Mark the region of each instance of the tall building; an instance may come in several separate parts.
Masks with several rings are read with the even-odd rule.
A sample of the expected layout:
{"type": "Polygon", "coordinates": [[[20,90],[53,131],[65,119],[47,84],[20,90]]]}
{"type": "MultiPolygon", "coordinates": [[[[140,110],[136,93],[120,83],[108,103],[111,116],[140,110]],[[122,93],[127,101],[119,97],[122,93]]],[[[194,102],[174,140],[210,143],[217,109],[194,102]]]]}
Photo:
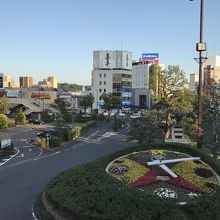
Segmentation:
{"type": "Polygon", "coordinates": [[[192,92],[197,92],[197,88],[199,83],[199,75],[194,73],[192,74],[190,74],[189,91],[190,90],[192,92]]]}
{"type": "Polygon", "coordinates": [[[131,105],[132,93],[132,53],[125,51],[93,51],[93,59],[92,82],[92,93],[95,98],[94,108],[100,108],[103,104],[103,100],[99,97],[104,93],[111,93],[116,97],[120,98],[122,106],[126,106],[131,105]]]}
{"type": "Polygon", "coordinates": [[[12,88],[13,86],[13,80],[11,76],[6,76],[8,75],[4,76],[4,87],[7,88],[12,88]]]}
{"type": "Polygon", "coordinates": [[[49,76],[47,79],[47,82],[48,80],[51,84],[52,88],[53,88],[57,89],[58,87],[58,78],[53,76],[49,76]]]}
{"type": "Polygon", "coordinates": [[[34,78],[30,76],[22,76],[24,77],[19,77],[20,88],[31,88],[33,86],[34,82],[34,78]]]}
{"type": "Polygon", "coordinates": [[[217,82],[218,83],[220,83],[220,56],[216,55],[214,56],[209,56],[207,60],[204,65],[204,69],[203,86],[204,92],[207,96],[209,94],[210,90],[211,83],[213,80],[217,82]]]}
{"type": "Polygon", "coordinates": [[[2,73],[0,73],[0,89],[3,89],[4,87],[4,74],[2,73]]]}
{"type": "Polygon", "coordinates": [[[151,64],[150,64],[147,62],[142,62],[141,60],[137,62],[134,61],[132,64],[132,105],[134,106],[138,106],[144,108],[150,108],[150,99],[149,80],[149,69],[151,64]]]}
{"type": "Polygon", "coordinates": [[[38,84],[40,87],[45,88],[53,88],[57,89],[58,87],[58,81],[57,77],[50,76],[46,79],[43,79],[43,81],[39,81],[38,84]]]}
{"type": "MultiPolygon", "coordinates": [[[[142,58],[138,61],[132,63],[132,104],[139,107],[146,108],[150,108],[152,103],[151,98],[151,92],[149,88],[149,76],[151,71],[150,68],[152,64],[155,64],[160,66],[162,71],[164,69],[164,65],[162,64],[158,64],[159,60],[158,61],[159,54],[154,55],[154,53],[150,53],[148,54],[142,54],[142,58]]],[[[159,88],[159,83],[158,86],[159,88]]]]}

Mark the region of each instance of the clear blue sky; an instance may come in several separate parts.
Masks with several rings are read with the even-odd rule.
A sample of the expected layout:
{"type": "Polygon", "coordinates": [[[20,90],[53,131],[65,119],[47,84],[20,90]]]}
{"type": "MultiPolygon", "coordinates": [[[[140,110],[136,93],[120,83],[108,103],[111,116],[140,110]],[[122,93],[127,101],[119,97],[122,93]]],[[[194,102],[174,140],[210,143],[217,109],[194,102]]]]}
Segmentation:
{"type": "MultiPolygon", "coordinates": [[[[31,75],[35,76],[36,80],[41,80],[50,74],[58,77],[60,82],[65,82],[83,84],[90,84],[91,80],[92,60],[92,52],[97,49],[110,50],[123,49],[133,53],[133,59],[138,59],[145,52],[159,52],[160,56],[160,63],[167,65],[179,64],[184,71],[188,74],[198,71],[198,66],[192,58],[199,56],[195,50],[195,45],[199,40],[199,26],[200,0],[195,0],[191,2],[188,0],[114,0],[108,1],[96,0],[0,0],[0,72],[13,76],[16,79],[20,75],[31,75]]],[[[220,30],[219,26],[220,16],[220,0],[205,0],[204,31],[204,39],[207,43],[208,51],[208,55],[220,54],[220,30]]]]}

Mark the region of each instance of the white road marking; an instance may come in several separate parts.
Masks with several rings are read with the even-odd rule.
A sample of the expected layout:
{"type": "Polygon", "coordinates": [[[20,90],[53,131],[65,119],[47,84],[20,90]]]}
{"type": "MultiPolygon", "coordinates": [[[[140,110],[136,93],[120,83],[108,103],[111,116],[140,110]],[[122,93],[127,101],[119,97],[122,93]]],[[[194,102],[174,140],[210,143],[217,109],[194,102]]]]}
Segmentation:
{"type": "Polygon", "coordinates": [[[92,137],[96,135],[99,131],[98,129],[97,131],[88,136],[85,140],[87,140],[92,137]]]}
{"type": "Polygon", "coordinates": [[[43,154],[43,150],[41,149],[40,148],[41,151],[39,155],[37,156],[41,156],[43,154]]]}
{"type": "Polygon", "coordinates": [[[66,149],[63,151],[69,151],[71,149],[66,149]]]}
{"type": "Polygon", "coordinates": [[[31,152],[32,150],[33,149],[29,149],[27,150],[31,152]]]}
{"type": "Polygon", "coordinates": [[[21,155],[16,156],[17,158],[24,157],[24,156],[23,152],[21,155]]]}
{"type": "Polygon", "coordinates": [[[42,157],[34,158],[33,160],[35,161],[46,158],[56,155],[60,153],[60,151],[58,151],[52,154],[46,155],[42,157]]]}
{"type": "Polygon", "coordinates": [[[0,166],[2,166],[7,162],[16,156],[20,153],[19,149],[16,148],[17,152],[16,154],[10,156],[10,158],[6,161],[5,161],[2,163],[0,163],[0,166]]]}

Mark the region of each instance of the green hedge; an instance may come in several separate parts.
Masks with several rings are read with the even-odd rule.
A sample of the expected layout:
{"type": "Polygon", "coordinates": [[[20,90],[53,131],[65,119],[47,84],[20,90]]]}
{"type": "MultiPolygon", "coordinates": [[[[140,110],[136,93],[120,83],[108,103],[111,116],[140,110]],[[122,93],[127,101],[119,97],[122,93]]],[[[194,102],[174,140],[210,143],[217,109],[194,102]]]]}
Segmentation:
{"type": "Polygon", "coordinates": [[[180,144],[173,144],[162,143],[158,144],[152,144],[148,146],[141,146],[123,150],[100,159],[68,170],[53,178],[46,188],[45,192],[48,199],[57,209],[71,219],[82,220],[125,220],[169,220],[182,220],[186,219],[201,220],[216,220],[220,219],[220,211],[219,207],[220,203],[220,193],[219,191],[213,195],[205,196],[193,200],[184,207],[180,207],[174,203],[172,199],[162,200],[153,196],[149,196],[147,193],[139,191],[135,189],[128,188],[125,184],[112,177],[105,172],[105,169],[109,162],[116,158],[134,151],[146,150],[151,148],[156,149],[163,149],[179,151],[195,156],[200,156],[203,160],[209,164],[220,174],[220,167],[219,162],[217,163],[204,153],[195,148],[180,144]]]}
{"type": "Polygon", "coordinates": [[[76,138],[80,136],[82,132],[88,129],[96,124],[96,121],[90,121],[86,122],[80,125],[73,128],[72,129],[71,131],[73,139],[74,138],[76,138]]]}

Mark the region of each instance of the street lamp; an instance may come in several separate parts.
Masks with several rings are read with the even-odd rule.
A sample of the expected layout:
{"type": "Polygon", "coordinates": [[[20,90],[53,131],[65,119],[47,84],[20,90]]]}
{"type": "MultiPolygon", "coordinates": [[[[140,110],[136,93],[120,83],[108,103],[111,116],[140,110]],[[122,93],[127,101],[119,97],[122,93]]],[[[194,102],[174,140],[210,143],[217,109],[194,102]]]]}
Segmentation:
{"type": "MultiPolygon", "coordinates": [[[[196,45],[196,49],[199,53],[199,58],[195,58],[199,65],[199,78],[198,95],[198,133],[197,147],[201,147],[201,142],[202,134],[200,130],[202,119],[202,71],[203,63],[206,59],[207,58],[203,57],[203,51],[206,51],[206,44],[207,43],[203,42],[203,30],[204,6],[204,0],[201,0],[200,7],[200,40],[196,45]]],[[[194,0],[189,0],[192,1],[194,0]]]]}

